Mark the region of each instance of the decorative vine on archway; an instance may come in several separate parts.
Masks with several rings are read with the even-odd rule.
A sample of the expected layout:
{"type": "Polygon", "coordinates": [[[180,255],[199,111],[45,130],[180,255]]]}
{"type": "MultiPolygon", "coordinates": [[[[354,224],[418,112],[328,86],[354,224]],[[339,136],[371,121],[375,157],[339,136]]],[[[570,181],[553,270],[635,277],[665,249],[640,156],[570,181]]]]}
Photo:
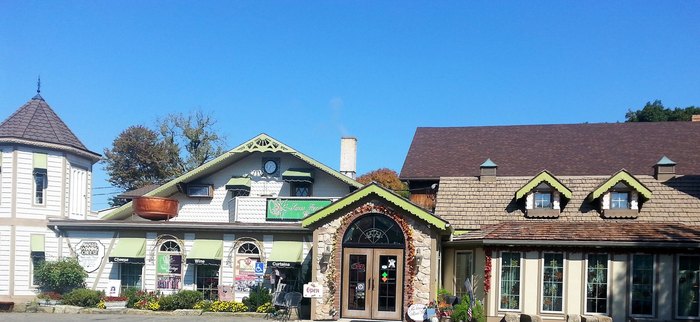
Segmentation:
{"type": "Polygon", "coordinates": [[[332,236],[333,248],[329,260],[330,264],[326,272],[326,285],[329,291],[326,298],[326,302],[331,308],[329,315],[335,317],[340,308],[338,303],[335,302],[338,290],[337,286],[341,283],[337,268],[341,266],[341,261],[338,255],[342,253],[342,238],[352,222],[361,216],[370,213],[381,214],[387,216],[397,223],[404,234],[405,238],[406,261],[407,265],[403,265],[405,270],[404,291],[405,298],[404,305],[407,307],[413,304],[413,296],[414,292],[413,285],[416,274],[416,266],[408,264],[415,261],[416,252],[414,243],[413,230],[411,226],[405,218],[392,209],[382,205],[376,205],[372,203],[368,203],[356,208],[342,217],[339,229],[335,230],[332,236]]]}

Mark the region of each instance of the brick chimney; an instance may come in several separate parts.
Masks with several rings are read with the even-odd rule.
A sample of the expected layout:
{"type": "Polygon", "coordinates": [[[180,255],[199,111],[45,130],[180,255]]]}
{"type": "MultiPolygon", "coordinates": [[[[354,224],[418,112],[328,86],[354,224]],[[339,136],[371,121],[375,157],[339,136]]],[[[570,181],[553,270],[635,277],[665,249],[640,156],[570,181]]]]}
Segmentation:
{"type": "Polygon", "coordinates": [[[496,180],[496,176],[497,164],[495,164],[490,158],[480,165],[480,181],[487,182],[495,182],[496,180]]]}
{"type": "Polygon", "coordinates": [[[356,177],[356,165],[357,143],[357,139],[354,137],[342,137],[341,142],[340,172],[345,175],[353,179],[357,178],[356,177]]]}
{"type": "Polygon", "coordinates": [[[666,181],[675,177],[676,171],[675,169],[676,163],[664,155],[657,163],[655,166],[655,178],[660,181],[666,181]]]}

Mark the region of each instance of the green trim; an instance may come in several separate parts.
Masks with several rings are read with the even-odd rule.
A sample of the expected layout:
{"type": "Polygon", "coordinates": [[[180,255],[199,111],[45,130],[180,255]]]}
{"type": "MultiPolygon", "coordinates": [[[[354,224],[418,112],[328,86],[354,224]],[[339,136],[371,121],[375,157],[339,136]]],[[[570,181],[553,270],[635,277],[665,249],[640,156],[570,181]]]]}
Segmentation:
{"type": "Polygon", "coordinates": [[[109,257],[137,258],[145,258],[146,250],[146,238],[119,238],[117,243],[110,253],[109,257]]]}
{"type": "Polygon", "coordinates": [[[299,263],[303,262],[304,258],[303,253],[303,245],[301,241],[286,241],[281,240],[277,241],[273,241],[272,249],[269,257],[267,257],[267,262],[280,262],[299,263]]]}
{"type": "Polygon", "coordinates": [[[588,196],[591,200],[598,199],[602,195],[607,192],[618,183],[621,181],[623,181],[628,185],[635,190],[641,195],[647,199],[651,199],[652,195],[652,192],[638,180],[632,175],[626,171],[627,170],[622,169],[615,174],[610,178],[604,182],[588,196]]]}
{"type": "Polygon", "coordinates": [[[313,183],[314,179],[313,174],[311,169],[288,169],[282,173],[282,177],[284,181],[295,181],[308,182],[313,183]]]}
{"type": "Polygon", "coordinates": [[[307,227],[320,220],[333,214],[338,212],[352,204],[371,194],[374,194],[414,215],[432,225],[442,230],[446,230],[450,227],[448,222],[415,205],[406,199],[374,183],[372,183],[354,192],[326,207],[314,213],[309,215],[306,219],[302,220],[302,227],[307,227]]]}
{"type": "Polygon", "coordinates": [[[31,236],[30,245],[31,252],[45,252],[45,235],[36,234],[32,234],[31,236]]]}
{"type": "Polygon", "coordinates": [[[223,257],[223,240],[218,240],[196,239],[190,251],[187,256],[188,259],[208,259],[221,260],[223,257]]]}
{"type": "Polygon", "coordinates": [[[45,153],[33,153],[33,168],[36,169],[47,169],[47,154],[45,153]]]}
{"type": "Polygon", "coordinates": [[[544,170],[541,172],[522,187],[516,192],[516,200],[520,199],[530,192],[541,183],[545,182],[560,193],[560,194],[570,200],[572,196],[572,191],[569,189],[549,172],[544,170]]]}
{"type": "MultiPolygon", "coordinates": [[[[229,164],[255,152],[281,152],[288,153],[300,159],[338,179],[345,183],[358,188],[363,186],[362,184],[319,162],[264,134],[260,134],[252,139],[221,155],[199,167],[176,178],[145,194],[144,196],[151,196],[168,197],[177,192],[177,187],[179,183],[184,183],[189,182],[201,177],[222,169],[229,164]]],[[[115,219],[127,219],[133,212],[131,201],[103,217],[104,220],[115,219]]]]}
{"type": "Polygon", "coordinates": [[[236,177],[232,178],[226,183],[225,188],[228,190],[247,190],[249,191],[251,187],[251,178],[247,177],[236,177]]]}

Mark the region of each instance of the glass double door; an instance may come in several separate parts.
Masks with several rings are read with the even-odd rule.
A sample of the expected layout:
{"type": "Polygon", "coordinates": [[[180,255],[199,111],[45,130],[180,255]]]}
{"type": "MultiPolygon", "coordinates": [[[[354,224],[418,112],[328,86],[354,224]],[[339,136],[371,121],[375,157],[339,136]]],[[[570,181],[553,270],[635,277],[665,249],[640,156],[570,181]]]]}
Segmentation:
{"type": "Polygon", "coordinates": [[[343,284],[341,289],[342,295],[342,318],[378,319],[387,320],[401,320],[403,287],[403,249],[371,249],[343,248],[343,284]]]}

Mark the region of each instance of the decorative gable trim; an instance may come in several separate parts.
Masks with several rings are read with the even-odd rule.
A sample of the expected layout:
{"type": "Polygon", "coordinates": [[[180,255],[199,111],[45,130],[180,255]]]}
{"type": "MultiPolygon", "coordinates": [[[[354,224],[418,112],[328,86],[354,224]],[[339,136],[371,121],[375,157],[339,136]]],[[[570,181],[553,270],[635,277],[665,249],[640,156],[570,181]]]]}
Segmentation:
{"type": "Polygon", "coordinates": [[[610,190],[617,184],[622,181],[623,181],[631,188],[646,199],[651,199],[652,193],[649,189],[631,174],[624,169],[621,169],[607,180],[604,182],[589,195],[589,200],[594,200],[600,198],[604,194],[610,190]]]}
{"type": "MultiPolygon", "coordinates": [[[[190,182],[206,175],[222,169],[229,164],[238,160],[254,152],[279,152],[288,153],[306,162],[312,166],[321,170],[347,184],[357,188],[362,187],[362,184],[319,162],[297,151],[277,140],[263,133],[206,163],[205,164],[186,173],[177,178],[170,181],[147,193],[143,196],[150,196],[167,197],[177,192],[179,184],[190,182]]],[[[133,213],[132,202],[129,202],[103,217],[102,219],[125,219],[133,213]]]]}
{"type": "Polygon", "coordinates": [[[373,194],[423,220],[441,230],[447,230],[451,227],[448,222],[437,216],[423,209],[404,198],[382,187],[375,183],[371,183],[324,208],[306,217],[302,222],[302,227],[305,228],[331,215],[336,213],[370,195],[373,194]]]}
{"type": "Polygon", "coordinates": [[[545,170],[539,173],[539,174],[529,181],[515,193],[516,199],[521,199],[537,187],[540,183],[545,182],[554,189],[560,193],[560,194],[570,200],[573,192],[569,189],[549,172],[545,170]]]}

